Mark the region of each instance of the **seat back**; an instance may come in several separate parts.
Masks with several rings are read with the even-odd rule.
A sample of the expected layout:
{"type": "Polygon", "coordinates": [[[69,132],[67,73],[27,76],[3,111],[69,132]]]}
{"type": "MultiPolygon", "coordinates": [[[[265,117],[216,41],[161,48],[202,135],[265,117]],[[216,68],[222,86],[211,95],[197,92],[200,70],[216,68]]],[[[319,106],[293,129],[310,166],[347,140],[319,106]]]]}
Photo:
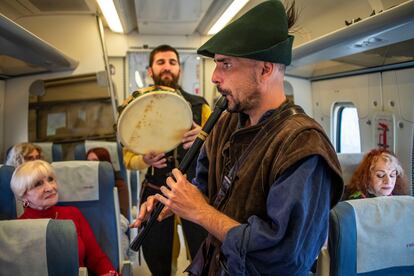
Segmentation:
{"type": "Polygon", "coordinates": [[[330,220],[328,248],[330,260],[330,275],[334,276],[373,275],[414,275],[414,232],[410,230],[414,228],[414,198],[410,196],[389,196],[340,202],[330,213],[330,220]]]}
{"type": "Polygon", "coordinates": [[[60,144],[55,144],[51,142],[35,142],[34,144],[40,147],[42,150],[45,161],[49,162],[49,163],[63,160],[63,156],[62,145],[60,144]]]}
{"type": "Polygon", "coordinates": [[[117,191],[115,187],[114,173],[111,165],[107,162],[85,161],[64,161],[62,162],[55,162],[51,164],[55,171],[59,186],[59,201],[58,205],[65,206],[73,206],[78,207],[89,223],[95,235],[97,242],[112,262],[115,267],[119,269],[120,258],[119,225],[119,205],[117,191]]]}
{"type": "MultiPolygon", "coordinates": [[[[62,145],[60,144],[55,144],[51,142],[36,142],[32,143],[40,147],[42,151],[44,160],[50,163],[54,161],[62,161],[63,159],[63,152],[62,145]]],[[[4,161],[5,163],[7,160],[7,158],[13,146],[11,146],[6,150],[6,155],[4,161]]]]}
{"type": "Polygon", "coordinates": [[[350,182],[353,174],[355,170],[361,162],[364,155],[363,153],[338,153],[338,159],[340,163],[342,171],[342,175],[344,182],[345,185],[348,185],[350,182]]]}
{"type": "MultiPolygon", "coordinates": [[[[89,140],[85,140],[84,143],[78,144],[75,147],[75,153],[74,151],[75,160],[86,160],[86,154],[89,150],[93,148],[100,147],[104,148],[108,150],[113,167],[115,171],[119,171],[125,183],[127,184],[129,201],[128,199],[129,207],[129,211],[131,208],[131,200],[133,200],[133,196],[131,199],[131,179],[132,179],[123,162],[123,153],[121,145],[117,142],[105,141],[89,140]]],[[[127,214],[127,219],[130,220],[130,211],[128,216],[127,214]]]]}
{"type": "Polygon", "coordinates": [[[126,179],[126,171],[125,167],[123,163],[123,159],[122,148],[118,142],[103,141],[85,140],[85,142],[75,146],[75,160],[86,160],[86,152],[92,148],[101,147],[107,149],[109,153],[114,169],[121,172],[122,176],[126,179]]]}
{"type": "Polygon", "coordinates": [[[6,164],[7,162],[8,157],[11,150],[13,146],[11,146],[7,148],[4,158],[3,163],[6,164]]]}
{"type": "Polygon", "coordinates": [[[16,203],[14,194],[11,189],[10,183],[12,175],[14,171],[14,167],[5,165],[0,167],[0,220],[16,219],[17,215],[16,208],[16,203]]]}
{"type": "Polygon", "coordinates": [[[129,176],[130,189],[131,191],[130,193],[131,197],[131,201],[130,201],[132,206],[138,206],[139,202],[138,201],[140,193],[140,172],[135,170],[128,170],[129,176]]]}
{"type": "Polygon", "coordinates": [[[74,156],[75,160],[86,160],[86,154],[85,145],[84,143],[80,143],[75,146],[74,152],[74,156]]]}
{"type": "MultiPolygon", "coordinates": [[[[119,171],[125,183],[127,184],[129,200],[128,199],[129,205],[129,209],[131,209],[131,189],[130,176],[127,172],[126,168],[123,162],[123,155],[122,148],[119,143],[115,142],[107,141],[85,140],[84,143],[76,144],[74,154],[75,160],[86,160],[86,154],[89,150],[93,148],[100,147],[104,148],[108,150],[113,167],[115,171],[119,171]]],[[[130,218],[130,211],[127,217],[128,221],[130,218]]]]}
{"type": "Polygon", "coordinates": [[[78,256],[77,235],[74,223],[70,220],[30,219],[26,220],[14,220],[0,221],[0,261],[1,275],[47,275],[51,276],[66,275],[77,275],[79,269],[78,256]]]}

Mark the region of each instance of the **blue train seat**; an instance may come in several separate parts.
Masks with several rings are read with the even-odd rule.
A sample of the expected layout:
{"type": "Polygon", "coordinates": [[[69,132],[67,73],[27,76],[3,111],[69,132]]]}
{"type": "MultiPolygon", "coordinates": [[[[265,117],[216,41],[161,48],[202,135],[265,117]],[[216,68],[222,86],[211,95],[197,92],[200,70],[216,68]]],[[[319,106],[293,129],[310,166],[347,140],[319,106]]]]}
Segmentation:
{"type": "Polygon", "coordinates": [[[75,226],[73,222],[69,220],[31,219],[26,220],[14,220],[0,221],[0,261],[1,275],[14,275],[18,276],[31,275],[59,276],[64,275],[71,276],[79,274],[78,250],[77,243],[77,236],[75,226]]]}
{"type": "Polygon", "coordinates": [[[14,167],[5,165],[0,167],[0,220],[16,219],[17,215],[16,208],[16,202],[15,197],[11,189],[10,184],[11,178],[14,171],[14,167]]]}
{"type": "Polygon", "coordinates": [[[110,259],[115,267],[120,271],[126,262],[124,262],[120,242],[120,214],[117,190],[115,186],[114,175],[114,171],[111,165],[107,162],[85,161],[65,161],[61,162],[55,162],[51,164],[55,171],[59,185],[59,201],[58,205],[65,206],[73,206],[78,207],[88,221],[100,246],[110,259]]]}
{"type": "MultiPolygon", "coordinates": [[[[62,145],[60,144],[55,144],[51,142],[34,142],[32,143],[38,146],[42,149],[44,160],[50,163],[54,161],[62,161],[63,159],[63,154],[62,145]]],[[[8,155],[13,146],[12,146],[7,149],[5,159],[4,161],[6,162],[7,158],[8,155]]]]}
{"type": "Polygon", "coordinates": [[[131,195],[131,205],[134,206],[138,206],[139,202],[138,202],[140,190],[140,185],[141,187],[140,180],[140,172],[138,171],[132,170],[128,170],[129,175],[129,179],[131,195]]]}
{"type": "Polygon", "coordinates": [[[121,172],[122,176],[126,179],[126,172],[125,167],[123,163],[123,159],[122,148],[119,143],[115,142],[106,141],[84,140],[86,141],[75,146],[75,151],[74,155],[76,160],[86,160],[86,153],[89,149],[97,147],[102,147],[108,150],[115,170],[121,172]]]}
{"type": "Polygon", "coordinates": [[[362,160],[364,153],[338,153],[338,159],[340,163],[342,171],[342,175],[344,182],[345,185],[348,185],[350,182],[353,174],[355,170],[362,160]]]}
{"type": "MultiPolygon", "coordinates": [[[[115,142],[105,141],[89,140],[85,140],[84,143],[76,144],[74,154],[75,160],[86,160],[86,152],[92,148],[102,147],[108,150],[115,171],[120,171],[121,175],[128,187],[129,200],[130,204],[129,209],[131,209],[131,200],[134,200],[131,197],[131,187],[130,176],[127,171],[123,162],[123,157],[122,148],[119,143],[115,142]]],[[[129,221],[130,219],[128,216],[127,218],[129,221]]]]}
{"type": "Polygon", "coordinates": [[[48,161],[49,163],[57,161],[61,161],[63,160],[63,156],[62,145],[60,144],[55,144],[51,142],[34,142],[35,145],[39,146],[42,150],[45,161],[48,161]]]}
{"type": "Polygon", "coordinates": [[[410,196],[389,196],[345,201],[341,202],[331,210],[327,252],[323,252],[318,260],[321,264],[318,275],[345,276],[361,275],[366,276],[381,276],[414,275],[414,232],[409,230],[414,228],[414,198],[410,196]]]}

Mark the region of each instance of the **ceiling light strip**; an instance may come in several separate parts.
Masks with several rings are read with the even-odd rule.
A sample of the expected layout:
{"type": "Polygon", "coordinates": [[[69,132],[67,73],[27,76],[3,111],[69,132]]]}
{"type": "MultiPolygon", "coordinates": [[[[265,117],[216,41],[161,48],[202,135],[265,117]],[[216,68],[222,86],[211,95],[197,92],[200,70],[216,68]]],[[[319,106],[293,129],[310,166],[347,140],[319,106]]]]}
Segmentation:
{"type": "Polygon", "coordinates": [[[123,28],[119,17],[114,4],[113,0],[97,0],[97,2],[108,24],[110,29],[114,32],[121,33],[123,33],[123,28]]]}
{"type": "Polygon", "coordinates": [[[246,5],[249,0],[234,0],[211,28],[208,32],[208,35],[213,35],[220,31],[223,27],[227,25],[234,16],[246,5]]]}

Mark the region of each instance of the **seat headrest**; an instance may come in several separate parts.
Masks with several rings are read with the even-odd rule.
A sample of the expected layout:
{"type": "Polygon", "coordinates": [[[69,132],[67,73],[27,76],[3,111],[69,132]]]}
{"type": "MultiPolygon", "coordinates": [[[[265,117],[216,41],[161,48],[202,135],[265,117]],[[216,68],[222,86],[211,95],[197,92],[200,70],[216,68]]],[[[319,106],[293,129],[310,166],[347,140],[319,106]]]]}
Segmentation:
{"type": "Polygon", "coordinates": [[[77,274],[79,265],[78,261],[77,236],[74,224],[71,220],[30,219],[27,220],[12,220],[0,221],[0,259],[1,275],[63,275],[73,275],[77,274]]]}
{"type": "Polygon", "coordinates": [[[49,219],[40,219],[36,220],[21,220],[0,221],[0,246],[3,250],[0,250],[0,266],[4,275],[31,275],[35,274],[40,275],[48,275],[47,269],[46,248],[46,230],[49,219]],[[38,248],[35,251],[27,250],[29,248],[38,248]],[[25,256],[20,258],[15,258],[18,256],[25,256]]]}
{"type": "Polygon", "coordinates": [[[5,219],[16,219],[17,217],[15,196],[11,189],[10,182],[14,171],[14,167],[6,165],[0,165],[0,220],[5,219]]]}
{"type": "Polygon", "coordinates": [[[353,174],[355,170],[358,166],[362,160],[364,153],[338,153],[338,159],[340,163],[342,171],[342,175],[344,182],[345,185],[348,185],[350,182],[353,174]]]}
{"type": "Polygon", "coordinates": [[[414,198],[410,196],[390,196],[388,197],[380,197],[365,199],[345,201],[353,207],[355,215],[357,250],[357,273],[364,273],[394,267],[401,267],[414,266],[414,232],[409,230],[414,228],[414,198]]]}
{"type": "Polygon", "coordinates": [[[93,161],[64,161],[62,162],[54,162],[51,164],[55,171],[58,183],[59,195],[59,202],[88,201],[99,200],[99,162],[93,161]]]}
{"type": "Polygon", "coordinates": [[[37,143],[33,143],[41,148],[43,154],[44,160],[50,163],[53,162],[53,155],[52,148],[53,144],[50,142],[35,142],[37,143]]]}
{"type": "Polygon", "coordinates": [[[116,142],[100,141],[86,140],[85,143],[85,153],[89,151],[91,148],[102,147],[108,150],[108,151],[110,155],[111,161],[115,171],[120,171],[120,167],[118,151],[118,146],[116,142]]]}

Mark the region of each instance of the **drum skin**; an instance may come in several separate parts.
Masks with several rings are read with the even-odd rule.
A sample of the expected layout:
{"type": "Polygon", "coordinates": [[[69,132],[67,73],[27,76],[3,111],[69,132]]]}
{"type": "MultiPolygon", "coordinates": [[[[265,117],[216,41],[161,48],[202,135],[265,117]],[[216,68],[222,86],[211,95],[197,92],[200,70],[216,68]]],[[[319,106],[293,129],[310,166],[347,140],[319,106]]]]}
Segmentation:
{"type": "Polygon", "coordinates": [[[118,121],[117,128],[118,138],[123,146],[137,154],[145,154],[153,151],[157,153],[167,152],[177,147],[181,142],[184,133],[190,129],[193,121],[191,108],[188,102],[181,96],[174,92],[161,90],[157,90],[142,94],[133,100],[123,109],[118,121]]]}

